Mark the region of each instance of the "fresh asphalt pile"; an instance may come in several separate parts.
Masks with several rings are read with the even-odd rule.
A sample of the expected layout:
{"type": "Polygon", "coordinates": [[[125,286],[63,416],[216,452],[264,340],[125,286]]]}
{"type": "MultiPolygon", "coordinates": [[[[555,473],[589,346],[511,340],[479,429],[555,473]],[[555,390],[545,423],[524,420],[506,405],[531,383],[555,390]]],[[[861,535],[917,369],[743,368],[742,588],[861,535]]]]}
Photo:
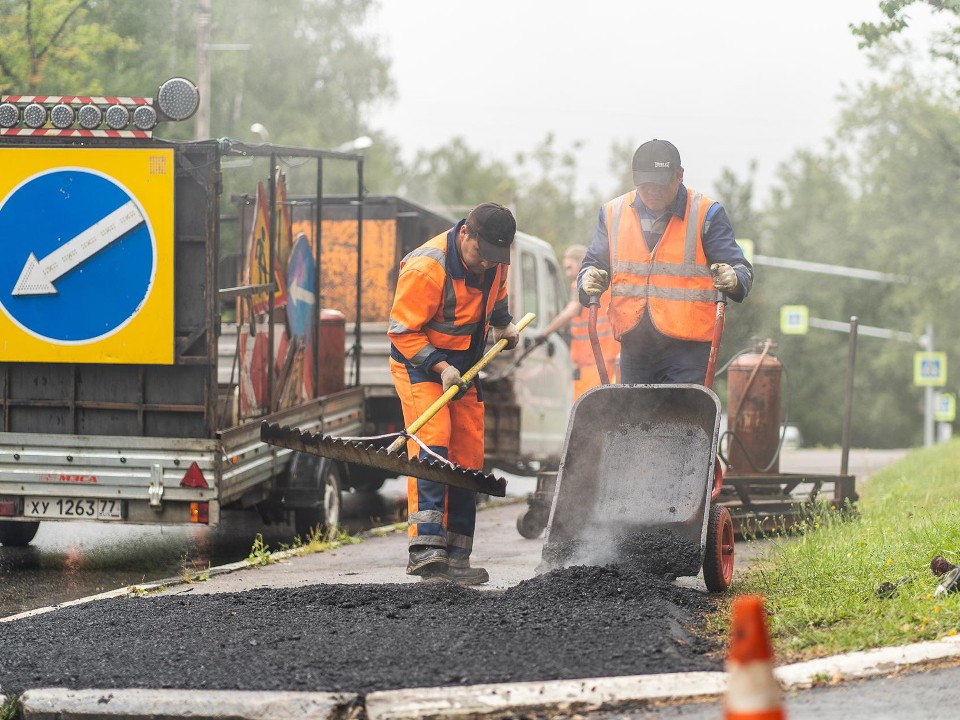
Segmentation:
{"type": "Polygon", "coordinates": [[[220,689],[365,692],[388,689],[694,671],[721,671],[723,661],[715,642],[697,634],[704,616],[715,605],[708,594],[633,567],[578,566],[552,571],[503,591],[480,591],[444,583],[326,585],[217,594],[144,597],[102,600],[0,624],[0,691],[11,695],[40,687],[220,689]]]}

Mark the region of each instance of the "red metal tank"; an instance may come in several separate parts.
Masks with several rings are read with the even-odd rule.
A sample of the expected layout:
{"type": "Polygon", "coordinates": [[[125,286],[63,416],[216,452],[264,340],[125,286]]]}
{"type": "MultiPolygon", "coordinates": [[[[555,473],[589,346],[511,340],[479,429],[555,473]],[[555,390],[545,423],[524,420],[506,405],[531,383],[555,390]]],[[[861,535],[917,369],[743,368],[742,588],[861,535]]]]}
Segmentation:
{"type": "Polygon", "coordinates": [[[317,388],[317,394],[321,396],[341,390],[345,387],[345,316],[341,311],[325,308],[320,311],[319,326],[319,374],[317,388]]]}
{"type": "Polygon", "coordinates": [[[752,474],[774,475],[779,474],[779,462],[778,453],[781,418],[781,393],[782,363],[771,353],[777,346],[769,339],[754,351],[739,356],[728,366],[728,430],[732,435],[727,442],[727,458],[730,464],[730,473],[739,475],[752,474]]]}

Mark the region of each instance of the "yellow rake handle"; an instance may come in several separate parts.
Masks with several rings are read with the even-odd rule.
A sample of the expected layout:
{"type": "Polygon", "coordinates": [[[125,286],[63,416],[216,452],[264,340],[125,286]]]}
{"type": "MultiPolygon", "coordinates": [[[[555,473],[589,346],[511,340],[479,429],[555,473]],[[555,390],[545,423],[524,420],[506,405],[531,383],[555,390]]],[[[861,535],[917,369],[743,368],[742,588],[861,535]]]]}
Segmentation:
{"type": "MultiPolygon", "coordinates": [[[[404,447],[409,438],[408,436],[415,433],[434,417],[438,411],[454,398],[461,391],[457,385],[449,387],[444,393],[387,448],[387,453],[395,453],[404,447]]],[[[475,364],[460,376],[464,382],[470,382],[507,344],[507,339],[501,339],[475,364]]],[[[537,316],[533,313],[527,313],[516,325],[519,332],[525,329],[537,316]]]]}

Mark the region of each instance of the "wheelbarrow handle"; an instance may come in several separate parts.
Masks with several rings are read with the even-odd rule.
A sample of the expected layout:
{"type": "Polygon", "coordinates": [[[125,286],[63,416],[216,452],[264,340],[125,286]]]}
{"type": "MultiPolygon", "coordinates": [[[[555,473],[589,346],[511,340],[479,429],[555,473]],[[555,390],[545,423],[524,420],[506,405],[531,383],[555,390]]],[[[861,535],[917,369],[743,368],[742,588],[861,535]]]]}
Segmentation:
{"type": "Polygon", "coordinates": [[[728,301],[726,293],[720,292],[716,301],[716,317],[714,329],[706,371],[704,386],[712,389],[715,375],[718,353],[724,329],[726,305],[728,301]]]}
{"type": "Polygon", "coordinates": [[[598,296],[589,296],[588,311],[588,332],[596,365],[598,370],[600,380],[603,385],[609,384],[609,376],[607,372],[606,363],[600,345],[597,330],[597,318],[600,304],[598,296]]]}
{"type": "MultiPolygon", "coordinates": [[[[402,449],[408,440],[408,436],[417,432],[460,392],[460,388],[454,384],[446,391],[387,448],[387,453],[393,453],[402,449]]],[[[502,338],[471,367],[460,376],[464,382],[469,382],[498,354],[506,347],[508,341],[502,338]]],[[[525,329],[536,317],[535,313],[527,313],[516,325],[519,332],[525,329]]]]}

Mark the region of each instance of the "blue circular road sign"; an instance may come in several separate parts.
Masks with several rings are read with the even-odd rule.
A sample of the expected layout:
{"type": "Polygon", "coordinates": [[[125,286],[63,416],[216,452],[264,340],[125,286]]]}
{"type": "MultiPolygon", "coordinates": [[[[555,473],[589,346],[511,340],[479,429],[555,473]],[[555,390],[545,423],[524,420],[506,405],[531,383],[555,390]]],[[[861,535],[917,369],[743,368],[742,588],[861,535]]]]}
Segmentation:
{"type": "Polygon", "coordinates": [[[117,332],[135,316],[149,294],[156,271],[156,243],[149,220],[136,198],[117,182],[104,174],[84,169],[62,168],[38,173],[16,186],[0,204],[0,301],[0,307],[23,331],[57,344],[81,344],[95,341],[117,332]]]}
{"type": "Polygon", "coordinates": [[[305,234],[299,233],[289,258],[287,280],[287,313],[291,334],[306,344],[311,340],[316,303],[315,294],[315,263],[309,242],[305,234]]]}

